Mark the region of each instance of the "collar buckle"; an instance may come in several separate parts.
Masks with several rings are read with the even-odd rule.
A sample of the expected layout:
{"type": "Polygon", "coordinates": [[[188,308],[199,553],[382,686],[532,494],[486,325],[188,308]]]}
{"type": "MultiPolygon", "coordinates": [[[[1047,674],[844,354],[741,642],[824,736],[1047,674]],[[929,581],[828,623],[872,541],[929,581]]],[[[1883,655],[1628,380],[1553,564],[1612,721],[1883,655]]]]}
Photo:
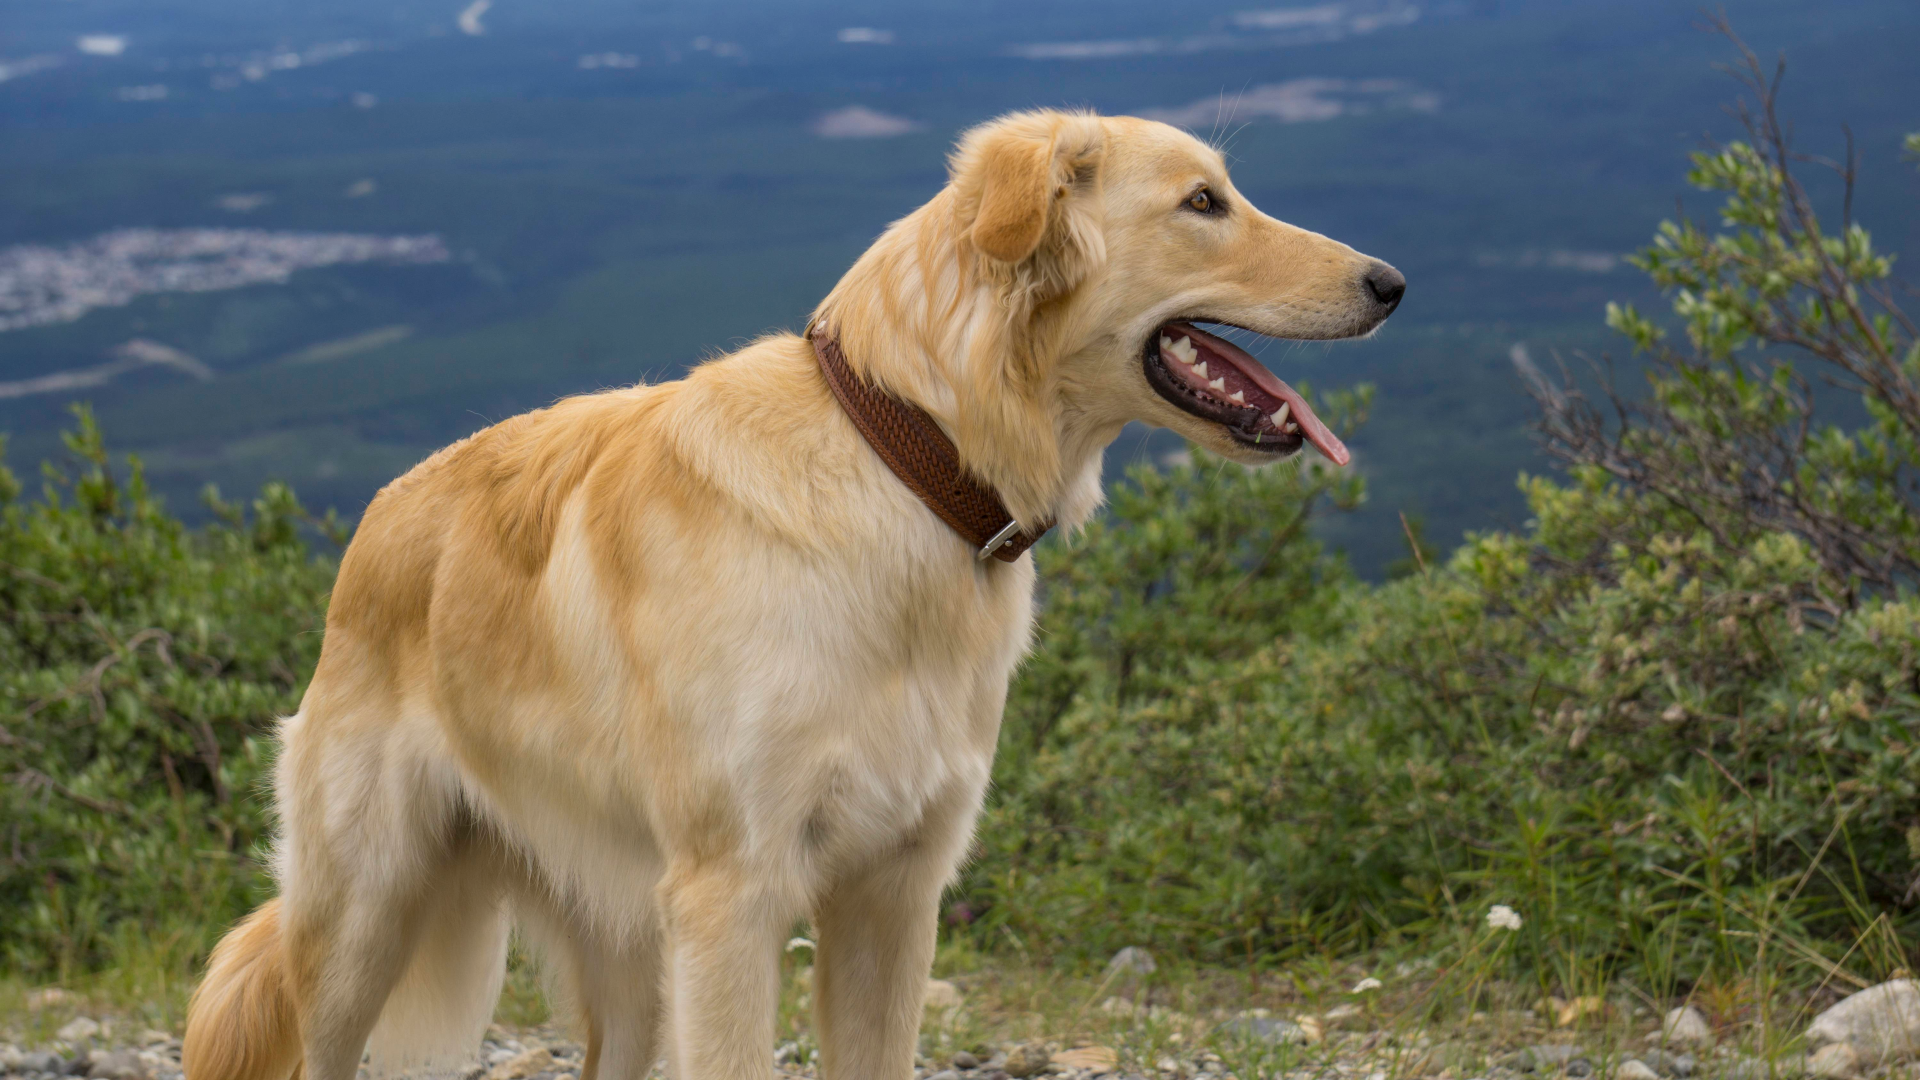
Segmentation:
{"type": "Polygon", "coordinates": [[[984,561],[989,558],[1013,537],[1021,531],[1020,523],[1016,520],[1009,520],[1007,524],[991,537],[986,542],[976,553],[976,560],[984,561]]]}

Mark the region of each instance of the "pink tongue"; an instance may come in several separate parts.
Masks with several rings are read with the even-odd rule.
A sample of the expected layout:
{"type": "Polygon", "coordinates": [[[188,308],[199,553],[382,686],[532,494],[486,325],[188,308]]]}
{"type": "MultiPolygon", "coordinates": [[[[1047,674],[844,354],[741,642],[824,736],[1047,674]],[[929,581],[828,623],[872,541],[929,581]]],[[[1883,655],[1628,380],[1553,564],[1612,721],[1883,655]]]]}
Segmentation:
{"type": "Polygon", "coordinates": [[[1230,363],[1263,392],[1291,406],[1289,417],[1300,425],[1302,434],[1323,456],[1337,465],[1346,466],[1352,457],[1340,439],[1319,419],[1301,395],[1244,351],[1227,341],[1199,330],[1187,324],[1172,324],[1200,345],[1230,363]]]}

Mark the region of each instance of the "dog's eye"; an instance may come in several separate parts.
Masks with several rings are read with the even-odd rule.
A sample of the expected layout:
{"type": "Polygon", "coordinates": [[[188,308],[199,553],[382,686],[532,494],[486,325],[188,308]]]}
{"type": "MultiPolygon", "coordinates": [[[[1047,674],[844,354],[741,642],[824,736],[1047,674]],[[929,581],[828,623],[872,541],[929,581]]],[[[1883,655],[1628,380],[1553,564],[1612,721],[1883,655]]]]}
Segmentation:
{"type": "Polygon", "coordinates": [[[1203,187],[1193,192],[1186,202],[1186,206],[1190,209],[1203,214],[1211,214],[1215,212],[1216,204],[1210,191],[1203,187]]]}

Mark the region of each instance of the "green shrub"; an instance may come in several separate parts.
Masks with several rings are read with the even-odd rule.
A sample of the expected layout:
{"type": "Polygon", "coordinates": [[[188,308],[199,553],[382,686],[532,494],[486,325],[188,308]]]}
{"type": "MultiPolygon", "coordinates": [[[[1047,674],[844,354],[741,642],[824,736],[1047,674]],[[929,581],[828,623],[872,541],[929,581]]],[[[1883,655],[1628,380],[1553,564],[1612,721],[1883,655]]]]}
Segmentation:
{"type": "Polygon", "coordinates": [[[1042,550],[1046,599],[1036,653],[1014,691],[979,860],[961,884],[949,920],[984,942],[1091,957],[1134,943],[1220,962],[1400,944],[1435,954],[1498,903],[1519,908],[1526,922],[1508,958],[1550,993],[1624,976],[1656,992],[1705,979],[1827,977],[1841,956],[1858,972],[1911,966],[1897,934],[1920,928],[1920,601],[1910,593],[1920,562],[1920,344],[1885,284],[1890,263],[1854,222],[1828,237],[1798,181],[1767,78],[1748,53],[1752,141],[1697,156],[1694,182],[1726,194],[1721,233],[1669,223],[1639,262],[1671,295],[1688,347],[1667,347],[1662,329],[1630,309],[1610,309],[1609,320],[1651,355],[1649,394],[1597,410],[1574,385],[1531,374],[1548,448],[1569,465],[1564,479],[1521,478],[1534,517],[1523,533],[1475,536],[1443,566],[1429,566],[1410,526],[1414,572],[1378,588],[1346,579],[1302,536],[1283,543],[1257,604],[1244,596],[1258,521],[1227,519],[1232,535],[1190,541],[1192,509],[1245,498],[1280,518],[1310,489],[1283,471],[1251,474],[1226,465],[1135,476],[1086,551],[1042,550]],[[1820,421],[1798,361],[1862,395],[1870,423],[1853,432],[1820,421]]]}
{"type": "Polygon", "coordinates": [[[261,880],[255,847],[266,831],[267,800],[261,787],[274,719],[295,709],[316,657],[332,566],[309,551],[300,526],[313,523],[283,485],[268,485],[250,515],[211,496],[219,523],[197,532],[185,528],[150,497],[136,459],[117,478],[90,414],[80,410],[78,430],[67,437],[78,471],[47,467],[43,499],[22,504],[14,475],[0,470],[0,758],[4,859],[0,861],[0,943],[12,971],[42,977],[92,968],[130,951],[158,949],[190,956],[248,905],[261,880]]]}

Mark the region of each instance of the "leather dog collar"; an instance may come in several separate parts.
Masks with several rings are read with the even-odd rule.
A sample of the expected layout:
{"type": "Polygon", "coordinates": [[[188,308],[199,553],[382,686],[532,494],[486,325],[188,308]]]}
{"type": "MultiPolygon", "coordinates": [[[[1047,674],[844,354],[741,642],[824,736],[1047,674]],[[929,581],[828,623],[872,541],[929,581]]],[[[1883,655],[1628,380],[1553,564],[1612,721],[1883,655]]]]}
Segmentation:
{"type": "Polygon", "coordinates": [[[1013,562],[1052,527],[1049,521],[1030,533],[1023,530],[992,489],[964,470],[955,447],[927,413],[860,380],[848,365],[836,337],[814,324],[807,332],[827,385],[872,449],[920,500],[976,549],[976,558],[1013,562]]]}

